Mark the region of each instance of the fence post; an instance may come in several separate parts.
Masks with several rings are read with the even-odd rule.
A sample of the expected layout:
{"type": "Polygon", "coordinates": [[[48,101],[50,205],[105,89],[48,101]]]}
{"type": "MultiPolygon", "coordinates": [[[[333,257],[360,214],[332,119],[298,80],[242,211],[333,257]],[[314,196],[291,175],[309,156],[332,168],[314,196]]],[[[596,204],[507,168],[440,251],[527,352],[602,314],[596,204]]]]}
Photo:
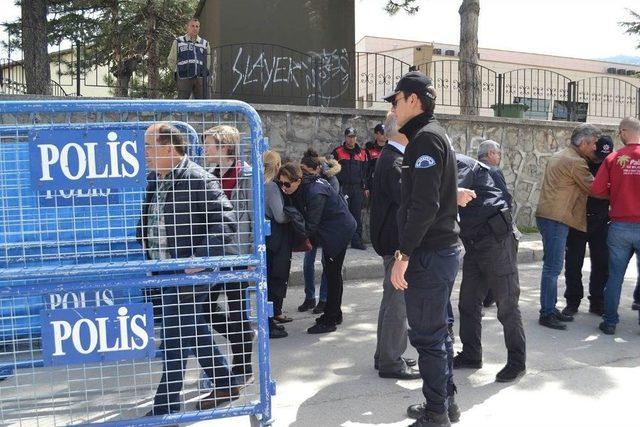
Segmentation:
{"type": "Polygon", "coordinates": [[[81,40],[77,39],[75,40],[76,46],[76,95],[77,97],[81,96],[81,82],[80,84],[81,74],[80,58],[81,50],[80,41],[81,40]]]}
{"type": "Polygon", "coordinates": [[[637,89],[636,98],[636,116],[639,120],[640,118],[640,88],[637,89]]]}
{"type": "Polygon", "coordinates": [[[575,110],[576,106],[575,104],[577,97],[577,82],[573,81],[569,81],[567,88],[567,121],[575,121],[575,110]]]}
{"type": "Polygon", "coordinates": [[[498,74],[497,77],[497,111],[499,112],[501,111],[504,100],[504,95],[503,90],[504,92],[503,82],[504,84],[503,78],[504,78],[503,74],[498,74]]]}

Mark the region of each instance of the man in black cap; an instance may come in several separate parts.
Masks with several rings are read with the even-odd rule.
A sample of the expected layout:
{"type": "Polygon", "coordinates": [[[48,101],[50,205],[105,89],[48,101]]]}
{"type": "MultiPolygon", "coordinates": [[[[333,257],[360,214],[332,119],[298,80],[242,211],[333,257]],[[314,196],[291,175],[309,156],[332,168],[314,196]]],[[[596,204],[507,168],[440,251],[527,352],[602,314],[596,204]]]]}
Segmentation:
{"type": "MultiPolygon", "coordinates": [[[[422,390],[426,401],[422,406],[421,415],[412,427],[450,427],[449,402],[455,391],[452,372],[453,341],[448,332],[449,315],[448,310],[450,296],[460,263],[461,248],[458,237],[459,231],[457,223],[457,171],[455,155],[448,136],[434,117],[436,94],[432,79],[419,72],[413,71],[406,74],[399,80],[394,92],[384,98],[392,104],[400,130],[409,140],[402,163],[402,190],[401,204],[398,212],[399,244],[391,274],[391,280],[394,288],[404,290],[410,342],[418,350],[420,374],[423,380],[422,390]]],[[[416,410],[415,405],[408,410],[416,410]]]]}
{"type": "Polygon", "coordinates": [[[507,198],[493,179],[490,167],[465,155],[456,153],[458,169],[458,186],[476,191],[476,198],[460,209],[460,235],[465,247],[462,283],[460,289],[459,309],[460,315],[460,338],[464,348],[453,360],[454,369],[463,368],[481,369],[482,365],[482,353],[481,338],[482,302],[489,288],[497,303],[497,317],[503,327],[505,343],[508,353],[506,366],[496,376],[496,382],[509,382],[514,381],[525,373],[526,350],[525,337],[520,311],[518,305],[520,290],[517,266],[517,242],[514,232],[510,208],[507,198]]]}
{"type": "Polygon", "coordinates": [[[344,143],[332,151],[332,156],[341,164],[341,170],[337,175],[341,190],[347,201],[351,213],[355,219],[357,224],[356,232],[352,238],[351,243],[351,247],[356,249],[365,250],[366,248],[362,240],[362,225],[361,214],[364,198],[368,197],[367,176],[368,157],[366,151],[357,144],[357,134],[356,129],[352,127],[348,127],[344,132],[345,138],[344,143]]]}
{"type": "Polygon", "coordinates": [[[366,143],[365,148],[369,159],[368,163],[367,178],[367,186],[370,191],[373,191],[372,182],[374,172],[377,161],[381,154],[383,149],[387,143],[387,137],[385,131],[385,127],[382,123],[378,123],[374,128],[374,140],[366,143]]]}
{"type": "MultiPolygon", "coordinates": [[[[565,256],[565,275],[566,289],[564,295],[566,302],[566,307],[562,310],[563,314],[572,316],[576,314],[584,294],[582,282],[582,271],[587,243],[589,247],[591,264],[591,271],[589,279],[589,312],[602,316],[604,308],[604,287],[608,277],[608,253],[607,240],[609,204],[608,199],[588,197],[586,210],[587,220],[587,233],[571,227],[567,238],[565,256]]],[[[602,162],[613,150],[613,140],[607,135],[602,135],[596,143],[595,159],[588,161],[588,166],[593,176],[595,176],[602,162]]]]}

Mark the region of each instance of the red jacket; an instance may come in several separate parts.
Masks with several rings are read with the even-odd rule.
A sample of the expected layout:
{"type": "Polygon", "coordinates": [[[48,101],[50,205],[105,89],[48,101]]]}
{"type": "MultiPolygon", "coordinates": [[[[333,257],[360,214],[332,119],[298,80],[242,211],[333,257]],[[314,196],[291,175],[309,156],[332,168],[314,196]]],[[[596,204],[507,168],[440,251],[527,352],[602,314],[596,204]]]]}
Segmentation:
{"type": "Polygon", "coordinates": [[[630,144],[608,155],[599,169],[590,191],[595,197],[609,195],[611,209],[609,213],[610,218],[614,221],[640,223],[640,144],[630,144]]]}
{"type": "Polygon", "coordinates": [[[369,158],[366,151],[357,144],[353,149],[347,149],[344,143],[332,152],[333,157],[341,164],[341,171],[337,174],[337,178],[340,184],[341,188],[345,186],[353,186],[357,185],[364,189],[367,189],[367,175],[369,158]]]}

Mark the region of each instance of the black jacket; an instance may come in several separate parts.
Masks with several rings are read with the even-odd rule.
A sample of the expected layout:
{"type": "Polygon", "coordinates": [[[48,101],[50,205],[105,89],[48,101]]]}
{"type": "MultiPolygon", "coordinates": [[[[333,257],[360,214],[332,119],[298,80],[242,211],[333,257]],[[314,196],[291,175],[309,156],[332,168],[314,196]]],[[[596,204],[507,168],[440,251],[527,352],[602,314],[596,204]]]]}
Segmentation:
{"type": "Polygon", "coordinates": [[[368,159],[367,166],[367,188],[372,192],[372,184],[373,176],[375,168],[377,161],[381,155],[382,151],[386,145],[381,147],[377,143],[374,138],[374,141],[370,141],[365,144],[365,148],[367,155],[368,159]]]}
{"type": "Polygon", "coordinates": [[[398,214],[398,220],[400,235],[399,246],[400,252],[410,255],[417,247],[434,250],[455,246],[459,244],[458,238],[459,230],[457,223],[457,173],[455,156],[448,137],[433,115],[422,113],[405,124],[400,130],[409,140],[403,160],[402,179],[402,201],[398,214]]]}
{"type": "Polygon", "coordinates": [[[333,158],[341,164],[341,171],[336,175],[342,189],[347,186],[358,186],[364,189],[367,189],[367,178],[368,158],[366,150],[361,148],[357,143],[353,149],[348,149],[344,143],[332,152],[333,158]]]}
{"type": "MultiPolygon", "coordinates": [[[[218,181],[200,166],[189,160],[178,165],[167,179],[173,179],[173,187],[168,192],[164,206],[164,218],[168,250],[172,258],[202,257],[238,254],[238,245],[236,239],[237,220],[232,205],[222,190],[218,181]]],[[[146,240],[147,221],[150,205],[159,182],[153,173],[148,176],[148,183],[142,209],[142,216],[137,228],[137,236],[140,242],[146,240]]]]}
{"type": "Polygon", "coordinates": [[[299,188],[293,196],[294,204],[304,217],[308,236],[314,246],[321,246],[325,255],[331,258],[346,249],[356,229],[356,222],[351,214],[345,201],[331,186],[327,181],[314,175],[304,175],[299,188]]]}
{"type": "Polygon", "coordinates": [[[489,172],[495,184],[501,191],[506,202],[513,213],[513,198],[508,189],[504,175],[500,168],[494,166],[490,166],[489,172]]]}
{"type": "Polygon", "coordinates": [[[489,219],[504,209],[508,209],[509,207],[504,195],[492,177],[490,167],[466,155],[455,153],[458,170],[458,186],[476,191],[476,198],[470,201],[464,208],[460,208],[460,237],[464,240],[476,240],[491,234],[491,230],[487,223],[489,219]]]}
{"type": "MultiPolygon", "coordinates": [[[[586,210],[587,220],[587,232],[596,231],[608,223],[609,219],[608,215],[609,213],[609,199],[601,199],[592,197],[588,197],[587,200],[586,210]]],[[[588,162],[589,169],[594,177],[595,177],[599,168],[602,163],[588,162]]]]}
{"type": "Polygon", "coordinates": [[[377,254],[381,256],[392,255],[399,247],[397,214],[401,201],[401,181],[403,154],[394,146],[387,144],[382,150],[377,162],[371,179],[370,234],[372,245],[377,254]]]}

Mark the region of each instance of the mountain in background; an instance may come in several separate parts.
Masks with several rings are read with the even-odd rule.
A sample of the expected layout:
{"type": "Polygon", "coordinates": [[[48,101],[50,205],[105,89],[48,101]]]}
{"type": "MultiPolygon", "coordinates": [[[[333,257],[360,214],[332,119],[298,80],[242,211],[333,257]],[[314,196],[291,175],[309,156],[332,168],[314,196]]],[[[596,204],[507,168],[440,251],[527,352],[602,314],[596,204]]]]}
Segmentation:
{"type": "Polygon", "coordinates": [[[640,67],[640,56],[618,55],[614,56],[605,58],[600,58],[599,60],[619,63],[631,65],[639,65],[640,67]]]}

